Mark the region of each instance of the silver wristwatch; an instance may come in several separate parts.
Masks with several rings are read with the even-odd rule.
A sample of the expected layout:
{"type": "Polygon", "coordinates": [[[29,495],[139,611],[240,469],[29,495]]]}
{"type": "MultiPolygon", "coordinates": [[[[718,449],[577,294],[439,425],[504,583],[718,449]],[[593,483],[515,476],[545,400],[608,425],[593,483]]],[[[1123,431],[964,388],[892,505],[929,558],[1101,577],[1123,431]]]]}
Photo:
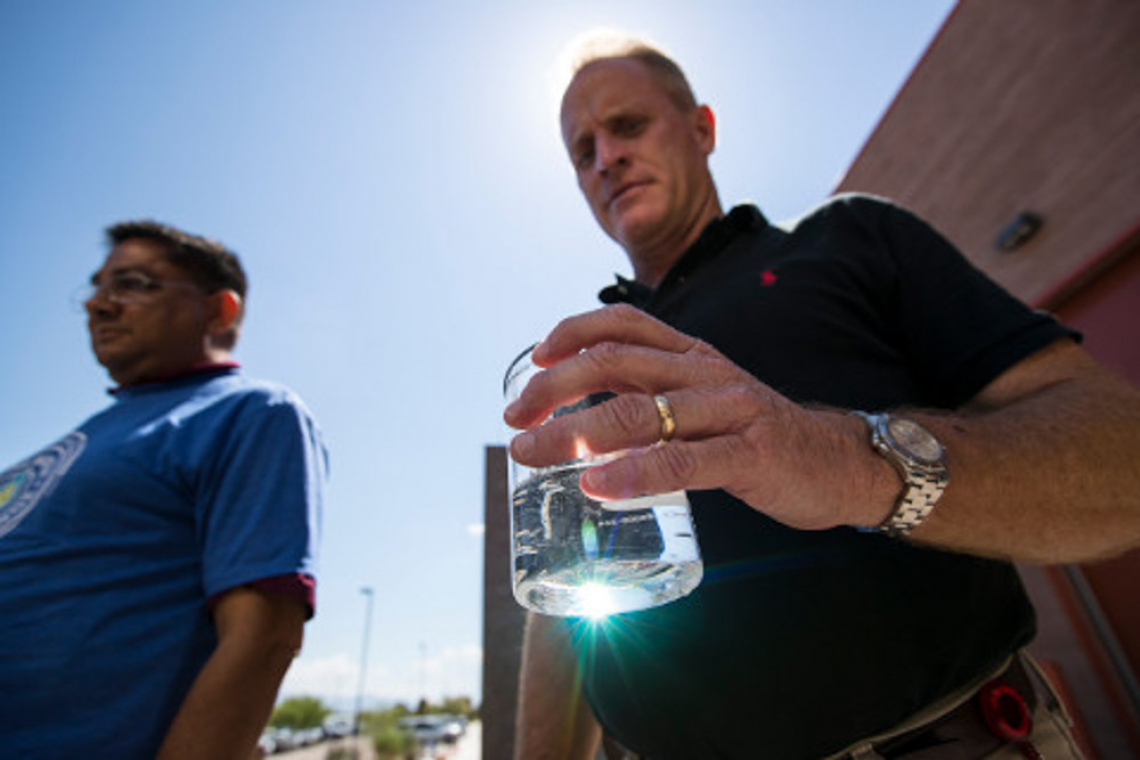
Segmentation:
{"type": "Polygon", "coordinates": [[[925,520],[948,485],[949,477],[944,448],[932,433],[914,421],[886,413],[872,414],[855,411],[869,425],[872,447],[896,468],[904,484],[904,490],[893,511],[876,529],[892,537],[906,536],[925,520]]]}

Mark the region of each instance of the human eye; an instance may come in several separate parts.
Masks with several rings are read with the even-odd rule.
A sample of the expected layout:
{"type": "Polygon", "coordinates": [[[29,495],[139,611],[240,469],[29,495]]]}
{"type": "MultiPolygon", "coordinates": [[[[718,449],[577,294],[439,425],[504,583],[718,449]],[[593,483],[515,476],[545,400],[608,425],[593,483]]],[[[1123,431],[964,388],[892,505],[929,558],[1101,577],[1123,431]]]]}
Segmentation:
{"type": "Polygon", "coordinates": [[[146,293],[157,288],[157,283],[151,278],[139,272],[121,272],[112,276],[107,284],[111,293],[118,295],[133,295],[146,293]]]}
{"type": "Polygon", "coordinates": [[[594,146],[592,141],[588,141],[579,144],[574,152],[573,161],[576,168],[580,170],[587,168],[593,163],[595,154],[594,146]]]}
{"type": "Polygon", "coordinates": [[[623,116],[615,120],[612,126],[613,133],[618,136],[625,137],[634,137],[641,133],[648,122],[645,117],[629,115],[630,116],[623,116]]]}

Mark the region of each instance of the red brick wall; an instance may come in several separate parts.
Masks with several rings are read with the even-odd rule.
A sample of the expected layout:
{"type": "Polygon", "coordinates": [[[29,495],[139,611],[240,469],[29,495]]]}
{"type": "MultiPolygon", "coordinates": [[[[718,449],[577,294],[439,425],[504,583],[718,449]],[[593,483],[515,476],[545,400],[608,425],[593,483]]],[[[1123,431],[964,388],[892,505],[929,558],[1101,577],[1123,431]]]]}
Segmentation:
{"type": "Polygon", "coordinates": [[[1021,298],[1036,303],[1140,221],[1140,1],[1126,0],[964,0],[955,9],[838,188],[871,192],[895,198],[933,222],[981,267],[1021,298]],[[1037,237],[1014,253],[999,252],[992,241],[1020,210],[1038,212],[1046,221],[1037,237]]]}
{"type": "MultiPolygon", "coordinates": [[[[961,0],[848,171],[837,190],[870,192],[893,198],[933,222],[978,265],[1024,301],[1050,309],[1085,334],[1085,347],[1094,356],[1140,386],[1140,2],[1136,0],[961,0]],[[1005,253],[993,241],[1019,212],[1029,210],[1045,219],[1040,232],[1021,248],[1005,253]]],[[[1056,665],[1073,692],[1096,752],[1105,759],[1140,754],[1140,711],[1126,684],[1140,673],[1140,607],[1135,590],[1140,583],[1140,551],[1120,559],[1075,570],[1021,568],[1039,611],[1041,631],[1033,650],[1056,665]]]]}

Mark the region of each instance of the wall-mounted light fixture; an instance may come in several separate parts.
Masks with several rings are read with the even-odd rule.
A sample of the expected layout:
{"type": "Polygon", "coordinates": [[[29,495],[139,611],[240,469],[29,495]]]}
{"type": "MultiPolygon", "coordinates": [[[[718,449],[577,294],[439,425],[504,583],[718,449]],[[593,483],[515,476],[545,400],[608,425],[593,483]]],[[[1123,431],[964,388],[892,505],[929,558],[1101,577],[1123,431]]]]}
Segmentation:
{"type": "Polygon", "coordinates": [[[1000,232],[995,240],[995,246],[1004,251],[1012,251],[1024,244],[1036,234],[1044,223],[1041,216],[1031,211],[1022,211],[1000,232]]]}

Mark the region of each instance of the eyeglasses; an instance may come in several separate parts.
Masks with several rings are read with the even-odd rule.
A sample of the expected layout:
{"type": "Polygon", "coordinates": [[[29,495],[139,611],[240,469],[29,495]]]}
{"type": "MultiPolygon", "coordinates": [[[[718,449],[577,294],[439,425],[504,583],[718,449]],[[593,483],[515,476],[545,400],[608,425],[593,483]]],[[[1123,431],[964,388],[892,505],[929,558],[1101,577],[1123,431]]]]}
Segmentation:
{"type": "Polygon", "coordinates": [[[157,279],[138,271],[125,271],[115,273],[98,282],[93,282],[78,289],[72,298],[73,307],[80,311],[85,310],[87,302],[97,297],[109,302],[122,305],[137,303],[148,300],[153,294],[168,288],[200,289],[195,283],[187,281],[157,279]]]}

